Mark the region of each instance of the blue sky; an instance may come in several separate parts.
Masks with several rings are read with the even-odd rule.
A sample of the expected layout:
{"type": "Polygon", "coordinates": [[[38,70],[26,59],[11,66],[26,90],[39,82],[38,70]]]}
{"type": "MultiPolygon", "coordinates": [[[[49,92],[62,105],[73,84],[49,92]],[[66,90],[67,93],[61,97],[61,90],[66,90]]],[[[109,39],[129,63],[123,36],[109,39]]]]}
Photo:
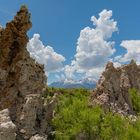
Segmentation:
{"type": "MultiPolygon", "coordinates": [[[[63,63],[63,69],[67,65],[71,65],[71,61],[73,60],[76,53],[77,41],[80,36],[80,31],[88,26],[94,28],[93,24],[90,20],[92,16],[99,18],[98,14],[104,9],[111,10],[113,14],[111,18],[118,22],[117,23],[118,31],[114,32],[113,35],[108,39],[115,41],[115,46],[116,52],[111,57],[126,54],[126,52],[130,50],[128,46],[132,46],[133,43],[136,47],[135,52],[131,58],[133,58],[136,53],[136,56],[139,51],[138,46],[139,48],[140,30],[139,26],[140,24],[140,7],[139,9],[140,1],[138,0],[80,0],[28,0],[30,1],[24,0],[12,0],[14,1],[8,0],[2,0],[0,6],[0,24],[4,27],[6,22],[12,19],[16,12],[19,8],[21,4],[26,4],[28,7],[32,15],[31,19],[33,23],[33,27],[28,34],[31,39],[35,33],[40,34],[40,39],[46,47],[48,45],[52,47],[56,53],[60,54],[66,59],[63,63]],[[124,49],[120,45],[124,40],[128,42],[123,43],[124,49]]],[[[50,82],[55,81],[55,78],[65,78],[64,74],[63,76],[64,71],[50,73],[48,80],[50,82]]],[[[76,74],[76,79],[84,73],[81,72],[76,74]]],[[[118,63],[124,63],[124,59],[122,60],[117,60],[118,63]]],[[[139,58],[136,57],[136,61],[139,61],[139,58]]],[[[125,59],[127,62],[126,58],[125,59]]],[[[128,60],[128,56],[127,57],[128,60]]]]}

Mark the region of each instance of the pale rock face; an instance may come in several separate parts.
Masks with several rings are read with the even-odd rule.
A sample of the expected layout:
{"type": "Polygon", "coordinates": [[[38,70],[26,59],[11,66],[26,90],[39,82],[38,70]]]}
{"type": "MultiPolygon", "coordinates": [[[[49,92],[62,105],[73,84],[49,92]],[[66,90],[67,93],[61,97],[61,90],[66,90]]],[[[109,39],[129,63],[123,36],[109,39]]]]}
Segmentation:
{"type": "Polygon", "coordinates": [[[9,110],[7,109],[3,109],[5,110],[0,111],[0,140],[16,140],[16,125],[12,122],[10,117],[9,114],[9,110]]]}
{"type": "Polygon", "coordinates": [[[93,106],[97,104],[101,105],[106,110],[110,110],[110,109],[114,112],[116,112],[125,115],[131,114],[135,113],[133,111],[131,100],[130,97],[129,92],[128,92],[130,88],[135,88],[139,90],[140,92],[140,67],[132,60],[130,64],[122,66],[123,67],[115,68],[113,65],[113,63],[109,62],[106,67],[105,71],[103,72],[101,77],[98,82],[97,86],[93,92],[91,96],[90,102],[93,106]]]}
{"type": "Polygon", "coordinates": [[[38,134],[34,136],[32,136],[30,140],[47,140],[47,137],[41,136],[39,136],[38,134]]]}
{"type": "Polygon", "coordinates": [[[22,108],[20,116],[19,121],[21,125],[22,126],[20,132],[23,134],[28,135],[32,134],[33,135],[38,132],[38,128],[36,127],[38,127],[36,123],[37,119],[41,121],[40,119],[42,119],[37,117],[39,117],[39,113],[42,112],[42,101],[40,97],[40,95],[34,94],[30,94],[25,97],[25,102],[23,106],[23,110],[22,108]]]}
{"type": "MultiPolygon", "coordinates": [[[[44,115],[44,109],[42,97],[43,89],[45,87],[45,83],[46,79],[44,71],[44,66],[36,63],[34,59],[30,58],[30,56],[26,48],[28,41],[27,31],[31,28],[32,24],[30,20],[30,14],[25,6],[22,6],[20,10],[17,13],[17,14],[12,21],[6,24],[6,28],[0,29],[0,110],[8,108],[9,110],[9,117],[12,119],[11,124],[6,122],[7,123],[5,128],[2,129],[7,129],[7,131],[12,131],[8,133],[13,133],[13,137],[11,134],[11,139],[5,139],[7,140],[15,140],[14,136],[15,132],[10,127],[15,124],[17,128],[16,131],[16,140],[23,140],[30,139],[34,135],[38,133],[44,133],[47,126],[47,121],[42,121],[46,119],[44,115]],[[9,130],[7,127],[9,124],[9,130]]],[[[1,122],[2,117],[0,121],[1,122]]]]}

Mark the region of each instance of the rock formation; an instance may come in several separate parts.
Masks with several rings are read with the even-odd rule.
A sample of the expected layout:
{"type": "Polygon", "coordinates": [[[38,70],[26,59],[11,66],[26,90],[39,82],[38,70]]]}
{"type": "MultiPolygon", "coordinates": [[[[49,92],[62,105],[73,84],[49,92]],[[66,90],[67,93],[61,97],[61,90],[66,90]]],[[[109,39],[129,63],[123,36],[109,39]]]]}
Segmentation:
{"type": "Polygon", "coordinates": [[[118,68],[116,68],[114,67],[112,62],[109,62],[106,66],[106,68],[102,75],[97,84],[97,86],[93,92],[91,98],[91,105],[99,104],[100,105],[106,110],[110,110],[110,109],[115,112],[117,112],[124,115],[133,114],[133,109],[130,97],[129,92],[128,92],[130,88],[135,88],[140,91],[140,66],[139,66],[132,60],[130,64],[122,66],[118,68]]]}
{"type": "MultiPolygon", "coordinates": [[[[45,119],[45,115],[43,103],[42,98],[43,89],[45,85],[46,78],[44,73],[44,69],[43,65],[36,63],[30,56],[26,48],[28,41],[27,31],[31,28],[32,24],[30,20],[30,14],[26,6],[22,6],[20,10],[19,10],[14,18],[11,22],[7,23],[5,28],[0,28],[0,111],[0,140],[27,140],[31,138],[31,140],[43,140],[43,137],[45,130],[45,123],[41,120],[45,119]],[[10,128],[6,127],[10,126],[10,128]]],[[[47,139],[44,135],[44,140],[47,139]]]]}
{"type": "Polygon", "coordinates": [[[9,114],[9,110],[7,109],[3,110],[0,112],[0,140],[12,140],[16,139],[16,128],[15,124],[11,121],[9,114]]]}

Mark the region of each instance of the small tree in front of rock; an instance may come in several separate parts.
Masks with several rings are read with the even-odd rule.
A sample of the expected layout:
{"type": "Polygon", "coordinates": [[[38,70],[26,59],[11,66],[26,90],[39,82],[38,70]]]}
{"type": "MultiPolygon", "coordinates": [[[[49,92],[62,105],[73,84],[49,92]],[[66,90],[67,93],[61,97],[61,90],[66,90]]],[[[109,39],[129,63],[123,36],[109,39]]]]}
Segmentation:
{"type": "Polygon", "coordinates": [[[129,90],[130,95],[132,103],[133,109],[136,114],[140,113],[140,96],[137,89],[133,88],[129,90]]]}

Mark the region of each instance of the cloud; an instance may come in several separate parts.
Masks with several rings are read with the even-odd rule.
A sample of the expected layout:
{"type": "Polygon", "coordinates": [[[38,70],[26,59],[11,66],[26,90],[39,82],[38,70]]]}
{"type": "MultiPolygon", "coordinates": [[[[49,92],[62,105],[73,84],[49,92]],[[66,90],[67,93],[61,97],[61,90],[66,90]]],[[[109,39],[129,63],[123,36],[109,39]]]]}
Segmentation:
{"type": "Polygon", "coordinates": [[[100,13],[99,14],[99,18],[97,18],[94,16],[91,17],[91,21],[92,21],[95,28],[94,27],[90,28],[91,27],[85,27],[82,31],[81,29],[80,35],[77,42],[77,47],[76,51],[75,58],[72,62],[71,65],[65,67],[65,72],[67,77],[68,74],[68,78],[73,77],[74,73],[83,73],[86,79],[87,78],[93,77],[93,79],[98,77],[101,73],[103,70],[106,63],[115,52],[116,51],[114,47],[115,42],[109,40],[112,36],[113,32],[114,32],[118,31],[117,24],[117,22],[112,19],[111,20],[112,15],[112,11],[111,10],[107,11],[108,10],[104,10],[100,13]]]}
{"type": "Polygon", "coordinates": [[[74,67],[70,65],[66,65],[64,69],[64,72],[67,80],[70,80],[75,78],[74,74],[75,70],[75,67],[74,67]]]}
{"type": "Polygon", "coordinates": [[[44,64],[45,70],[47,73],[54,72],[61,70],[63,67],[63,63],[65,60],[64,56],[62,56],[62,55],[55,52],[52,47],[48,46],[45,46],[40,39],[40,35],[39,34],[35,34],[34,33],[33,38],[30,39],[27,45],[27,49],[29,52],[31,57],[35,59],[38,63],[43,64],[44,64]]]}
{"type": "Polygon", "coordinates": [[[49,73],[53,72],[55,79],[55,81],[61,80],[67,83],[75,83],[78,81],[83,80],[87,80],[95,82],[99,77],[103,71],[107,62],[109,61],[113,62],[115,67],[119,67],[122,63],[126,63],[130,61],[133,59],[138,63],[140,64],[140,40],[125,40],[121,42],[120,46],[122,46],[125,50],[126,48],[126,53],[122,55],[116,56],[114,58],[114,54],[116,51],[115,46],[114,48],[115,42],[110,40],[112,39],[111,38],[113,33],[118,31],[117,22],[112,19],[112,11],[110,10],[106,10],[106,9],[99,13],[99,17],[97,18],[94,16],[91,17],[91,21],[93,22],[93,27],[86,27],[80,31],[80,34],[77,40],[76,53],[70,65],[65,65],[64,67],[63,63],[65,60],[64,56],[55,52],[52,47],[48,46],[45,46],[40,39],[40,35],[38,34],[34,34],[33,38],[30,39],[27,48],[30,53],[31,57],[32,57],[38,62],[42,64],[44,64],[46,72],[49,73]]]}
{"type": "Polygon", "coordinates": [[[57,81],[61,80],[67,83],[67,82],[74,83],[77,81],[86,79],[90,81],[94,81],[95,82],[99,77],[103,71],[107,62],[109,61],[113,62],[115,67],[119,67],[122,63],[126,63],[132,60],[133,59],[138,63],[140,64],[140,40],[125,40],[121,42],[120,46],[122,46],[125,50],[126,48],[126,53],[122,55],[116,56],[114,58],[114,54],[116,51],[115,47],[115,42],[111,40],[112,35],[113,33],[118,31],[117,22],[112,19],[112,11],[110,10],[104,10],[100,13],[98,19],[94,16],[91,17],[91,21],[93,22],[93,27],[86,27],[80,31],[80,34],[77,40],[76,53],[73,60],[72,60],[70,65],[65,65],[64,67],[63,63],[65,60],[64,56],[55,52],[52,47],[48,46],[45,46],[40,39],[40,35],[38,34],[34,34],[33,38],[30,39],[27,48],[30,53],[31,57],[32,57],[38,62],[42,64],[44,64],[46,72],[49,73],[53,72],[57,81]]]}
{"type": "Polygon", "coordinates": [[[96,31],[100,33],[99,34],[103,36],[104,39],[107,39],[112,37],[112,33],[116,31],[118,31],[117,22],[113,20],[115,19],[111,19],[112,15],[112,11],[110,10],[107,11],[105,8],[100,14],[99,12],[99,17],[98,19],[94,16],[91,17],[91,20],[96,27],[96,31]]]}
{"type": "Polygon", "coordinates": [[[63,73],[59,74],[61,73],[57,74],[56,72],[55,77],[56,78],[55,81],[64,81],[65,77],[65,75],[63,73]]]}
{"type": "Polygon", "coordinates": [[[126,41],[122,41],[120,45],[121,46],[126,49],[126,53],[122,56],[118,56],[114,58],[117,60],[117,61],[125,63],[125,62],[129,62],[133,59],[138,63],[140,63],[140,40],[124,40],[126,41]]]}

